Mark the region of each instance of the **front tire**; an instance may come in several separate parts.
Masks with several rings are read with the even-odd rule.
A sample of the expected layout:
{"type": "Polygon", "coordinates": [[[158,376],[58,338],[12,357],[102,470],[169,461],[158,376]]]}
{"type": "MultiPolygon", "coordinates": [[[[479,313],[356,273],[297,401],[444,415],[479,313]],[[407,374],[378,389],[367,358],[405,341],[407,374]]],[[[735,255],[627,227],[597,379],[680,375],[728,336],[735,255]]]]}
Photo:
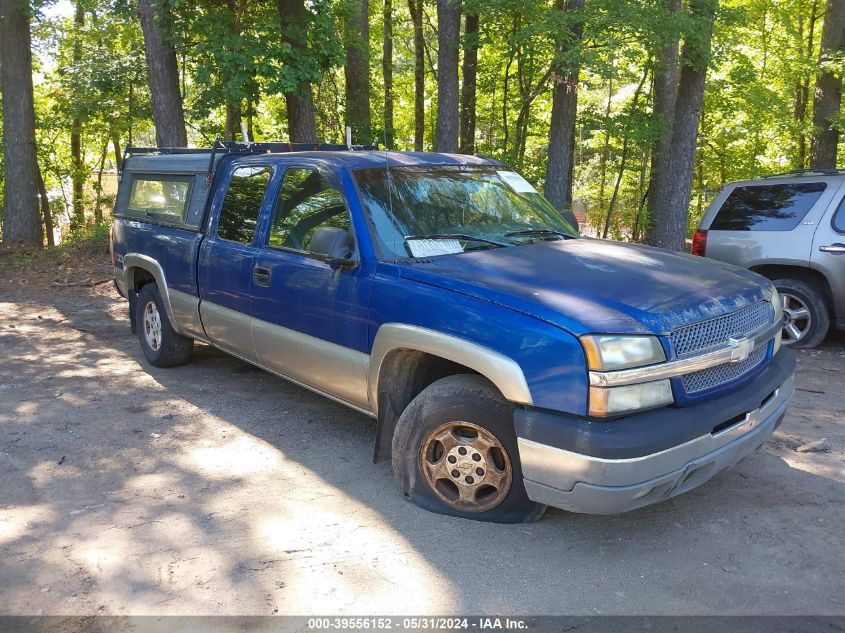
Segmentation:
{"type": "Polygon", "coordinates": [[[136,320],[138,337],[143,353],[151,365],[158,367],[172,367],[186,363],[190,358],[193,346],[193,339],[177,334],[170,323],[162,301],[158,287],[155,283],[148,283],[139,291],[136,303],[136,320]]]}
{"type": "Polygon", "coordinates": [[[437,513],[481,521],[508,523],[533,521],[541,516],[546,507],[530,500],[525,492],[513,423],[513,408],[488,381],[478,375],[454,375],[439,380],[424,389],[408,406],[399,418],[393,437],[392,456],[394,473],[410,500],[419,506],[437,513]]]}
{"type": "Polygon", "coordinates": [[[785,278],[774,280],[774,284],[780,294],[784,312],[783,344],[798,348],[813,348],[822,343],[830,328],[830,308],[822,290],[815,285],[802,280],[785,278]]]}

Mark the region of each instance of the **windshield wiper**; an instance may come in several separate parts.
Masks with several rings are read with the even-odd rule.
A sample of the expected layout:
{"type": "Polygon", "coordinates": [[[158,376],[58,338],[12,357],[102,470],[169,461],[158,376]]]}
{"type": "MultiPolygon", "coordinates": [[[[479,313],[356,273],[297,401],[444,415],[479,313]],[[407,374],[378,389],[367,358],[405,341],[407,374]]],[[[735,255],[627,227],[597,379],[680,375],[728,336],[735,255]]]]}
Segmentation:
{"type": "Polygon", "coordinates": [[[562,231],[544,228],[532,228],[523,230],[509,232],[504,234],[505,237],[534,236],[549,236],[551,235],[558,236],[564,239],[572,239],[572,236],[562,231]]]}
{"type": "Polygon", "coordinates": [[[508,247],[515,244],[495,240],[483,237],[460,233],[450,233],[446,234],[427,234],[406,236],[404,241],[413,240],[417,240],[430,239],[434,240],[451,239],[458,240],[479,242],[501,247],[508,247]]]}

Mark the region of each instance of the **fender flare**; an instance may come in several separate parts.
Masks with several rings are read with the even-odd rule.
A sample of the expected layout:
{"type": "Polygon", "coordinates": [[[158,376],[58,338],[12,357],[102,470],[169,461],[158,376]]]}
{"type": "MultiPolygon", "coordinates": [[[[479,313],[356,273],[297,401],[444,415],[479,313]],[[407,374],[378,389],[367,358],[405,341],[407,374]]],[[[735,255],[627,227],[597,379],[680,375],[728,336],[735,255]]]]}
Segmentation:
{"type": "Polygon", "coordinates": [[[134,291],[134,278],[136,269],[144,270],[152,275],[158,287],[165,311],[172,327],[177,334],[183,334],[173,312],[169,290],[164,272],[158,261],[146,255],[135,253],[128,253],[123,258],[123,271],[127,292],[134,291]]]}
{"type": "Polygon", "coordinates": [[[496,351],[464,339],[422,327],[398,323],[385,323],[378,329],[371,352],[368,376],[368,401],[372,410],[378,415],[378,387],[383,360],[392,352],[398,350],[411,350],[427,353],[465,366],[477,372],[492,382],[508,401],[526,405],[533,405],[533,399],[522,369],[514,360],[496,351]]]}

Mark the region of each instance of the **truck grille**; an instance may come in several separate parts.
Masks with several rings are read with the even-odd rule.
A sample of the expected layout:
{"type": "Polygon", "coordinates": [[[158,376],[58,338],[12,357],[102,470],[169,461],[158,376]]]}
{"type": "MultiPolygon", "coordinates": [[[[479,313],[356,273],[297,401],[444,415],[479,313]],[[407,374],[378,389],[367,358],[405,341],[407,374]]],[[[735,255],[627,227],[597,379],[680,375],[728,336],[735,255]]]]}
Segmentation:
{"type": "MultiPolygon", "coordinates": [[[[731,338],[745,337],[771,323],[774,315],[770,303],[760,302],[730,314],[679,328],[672,333],[671,340],[677,358],[682,359],[704,353],[727,342],[731,338]]],[[[735,381],[758,367],[764,362],[768,346],[764,346],[751,353],[746,360],[736,363],[728,363],[681,376],[682,385],[686,394],[693,395],[735,381]]]]}
{"type": "Polygon", "coordinates": [[[680,359],[695,355],[725,343],[731,338],[745,336],[773,322],[773,315],[770,303],[766,302],[761,302],[737,311],[730,314],[679,328],[671,333],[671,341],[676,357],[680,359]]]}
{"type": "Polygon", "coordinates": [[[734,381],[759,366],[765,358],[767,351],[767,346],[763,346],[750,354],[744,361],[736,363],[727,363],[714,367],[681,376],[684,389],[687,394],[694,394],[734,381]]]}

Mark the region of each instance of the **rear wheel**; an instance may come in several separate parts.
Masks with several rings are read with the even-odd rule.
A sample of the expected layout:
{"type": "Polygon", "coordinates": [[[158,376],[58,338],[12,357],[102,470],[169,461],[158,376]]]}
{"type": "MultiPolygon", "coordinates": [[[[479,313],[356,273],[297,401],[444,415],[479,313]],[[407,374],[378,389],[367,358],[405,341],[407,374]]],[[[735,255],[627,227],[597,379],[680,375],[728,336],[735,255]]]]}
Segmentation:
{"type": "Polygon", "coordinates": [[[410,403],[397,422],[392,449],[394,473],[412,502],[433,512],[483,521],[510,523],[535,520],[545,508],[527,498],[522,481],[522,474],[513,425],[513,408],[488,381],[476,375],[457,375],[441,379],[426,388],[410,403]]]}
{"type": "Polygon", "coordinates": [[[783,344],[792,346],[796,348],[810,348],[815,347],[821,343],[827,335],[830,325],[830,309],[823,292],[818,286],[802,280],[794,279],[778,279],[773,281],[781,297],[784,315],[783,344]]]}
{"type": "Polygon", "coordinates": [[[139,341],[145,356],[150,363],[157,367],[171,367],[186,363],[191,355],[193,344],[193,339],[179,335],[175,331],[167,316],[157,285],[153,283],[148,283],[140,290],[136,303],[136,322],[139,341]]]}

